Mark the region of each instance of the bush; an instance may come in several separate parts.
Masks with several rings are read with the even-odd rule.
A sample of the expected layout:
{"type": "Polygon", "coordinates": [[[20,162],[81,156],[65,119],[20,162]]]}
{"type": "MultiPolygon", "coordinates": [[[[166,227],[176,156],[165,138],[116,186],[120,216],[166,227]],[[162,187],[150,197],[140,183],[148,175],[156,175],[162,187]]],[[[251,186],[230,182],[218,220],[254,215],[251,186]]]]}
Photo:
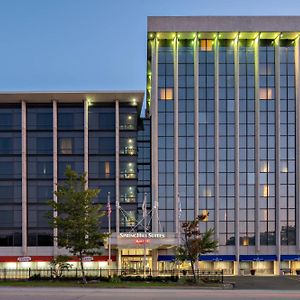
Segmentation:
{"type": "Polygon", "coordinates": [[[32,281],[40,281],[42,279],[40,274],[35,274],[31,276],[30,276],[29,280],[32,281]]]}

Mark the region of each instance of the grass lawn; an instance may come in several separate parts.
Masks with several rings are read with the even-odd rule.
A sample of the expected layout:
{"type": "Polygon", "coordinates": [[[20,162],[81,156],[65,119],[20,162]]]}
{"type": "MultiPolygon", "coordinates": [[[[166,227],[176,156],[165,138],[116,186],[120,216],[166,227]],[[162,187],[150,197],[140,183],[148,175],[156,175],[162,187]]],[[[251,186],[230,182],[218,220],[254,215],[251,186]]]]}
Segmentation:
{"type": "Polygon", "coordinates": [[[200,288],[207,287],[220,287],[223,285],[214,283],[208,284],[202,284],[198,286],[193,285],[183,284],[179,282],[140,282],[136,281],[130,282],[131,281],[125,282],[92,282],[84,285],[76,281],[0,281],[0,286],[23,287],[73,287],[96,288],[150,288],[154,287],[161,288],[193,288],[202,287],[200,288]]]}

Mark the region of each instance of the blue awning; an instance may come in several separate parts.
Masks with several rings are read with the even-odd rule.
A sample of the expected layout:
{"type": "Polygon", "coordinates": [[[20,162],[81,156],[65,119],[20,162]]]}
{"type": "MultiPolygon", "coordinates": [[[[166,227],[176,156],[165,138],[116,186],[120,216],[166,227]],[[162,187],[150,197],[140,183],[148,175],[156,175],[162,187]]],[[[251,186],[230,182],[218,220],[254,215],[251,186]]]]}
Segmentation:
{"type": "Polygon", "coordinates": [[[173,255],[158,255],[158,261],[174,262],[175,260],[175,256],[173,255]]]}
{"type": "Polygon", "coordinates": [[[281,255],[281,261],[300,261],[300,255],[294,254],[296,255],[281,255]]]}
{"type": "Polygon", "coordinates": [[[208,261],[212,262],[221,261],[231,261],[231,262],[236,260],[236,259],[235,255],[201,255],[199,259],[201,261],[208,261]]]}
{"type": "Polygon", "coordinates": [[[241,262],[254,261],[275,261],[277,260],[277,256],[275,255],[240,255],[240,260],[241,262]]]}

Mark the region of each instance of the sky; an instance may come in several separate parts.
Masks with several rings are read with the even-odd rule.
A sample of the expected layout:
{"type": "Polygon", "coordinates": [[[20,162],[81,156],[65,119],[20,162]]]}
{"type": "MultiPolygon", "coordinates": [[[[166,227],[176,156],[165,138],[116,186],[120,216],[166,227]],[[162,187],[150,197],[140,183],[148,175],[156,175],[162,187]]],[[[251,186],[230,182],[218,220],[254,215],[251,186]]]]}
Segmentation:
{"type": "Polygon", "coordinates": [[[145,90],[147,16],[177,15],[300,15],[300,0],[294,0],[188,0],[0,0],[0,91],[72,91],[95,90],[145,90]]]}

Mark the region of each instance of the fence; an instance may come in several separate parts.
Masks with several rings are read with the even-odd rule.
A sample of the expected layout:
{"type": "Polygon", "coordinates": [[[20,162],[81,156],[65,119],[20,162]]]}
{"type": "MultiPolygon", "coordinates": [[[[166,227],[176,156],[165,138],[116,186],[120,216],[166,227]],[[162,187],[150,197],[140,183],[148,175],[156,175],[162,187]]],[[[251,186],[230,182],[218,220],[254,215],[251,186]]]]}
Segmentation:
{"type": "MultiPolygon", "coordinates": [[[[169,276],[176,277],[192,277],[193,275],[191,270],[176,270],[178,269],[164,271],[160,270],[142,269],[106,269],[101,268],[97,269],[85,269],[85,276],[96,279],[102,278],[106,278],[115,276],[132,277],[165,277],[169,276]]],[[[26,269],[0,269],[0,280],[25,280],[38,278],[41,279],[49,279],[55,277],[53,269],[33,269],[30,268],[26,269]]],[[[197,277],[205,281],[215,282],[219,282],[223,283],[223,270],[218,271],[196,271],[197,277]]],[[[66,279],[76,279],[81,277],[81,269],[74,269],[62,270],[62,277],[66,279]]]]}

